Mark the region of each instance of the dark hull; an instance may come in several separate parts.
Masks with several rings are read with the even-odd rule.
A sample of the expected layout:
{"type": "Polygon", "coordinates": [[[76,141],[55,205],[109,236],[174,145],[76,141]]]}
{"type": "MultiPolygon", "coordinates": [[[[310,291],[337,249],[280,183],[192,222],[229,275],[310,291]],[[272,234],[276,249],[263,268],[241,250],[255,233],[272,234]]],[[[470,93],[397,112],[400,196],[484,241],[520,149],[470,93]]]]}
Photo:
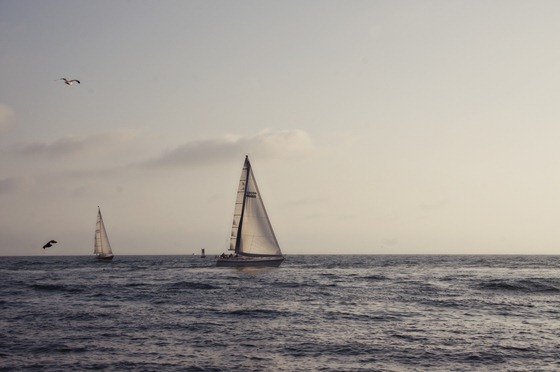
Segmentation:
{"type": "Polygon", "coordinates": [[[104,261],[111,261],[114,257],[113,255],[109,256],[102,256],[98,255],[97,257],[96,255],[96,259],[104,261]]]}
{"type": "Polygon", "coordinates": [[[271,258],[263,257],[237,257],[233,258],[219,258],[216,262],[216,267],[279,267],[285,258],[283,257],[269,257],[271,258]]]}

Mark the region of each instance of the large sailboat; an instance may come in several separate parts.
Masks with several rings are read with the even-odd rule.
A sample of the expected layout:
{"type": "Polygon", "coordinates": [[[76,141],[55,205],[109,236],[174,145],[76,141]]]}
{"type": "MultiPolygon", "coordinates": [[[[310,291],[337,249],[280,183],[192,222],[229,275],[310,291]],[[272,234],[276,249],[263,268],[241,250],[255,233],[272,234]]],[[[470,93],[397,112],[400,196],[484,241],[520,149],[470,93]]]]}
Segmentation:
{"type": "Polygon", "coordinates": [[[228,255],[223,254],[217,259],[216,266],[228,266],[233,267],[254,266],[277,267],[285,260],[282,253],[264,206],[248,156],[246,156],[239,184],[234,212],[233,223],[229,250],[234,252],[228,255]]]}
{"type": "Polygon", "coordinates": [[[98,208],[98,212],[96,226],[94,244],[94,253],[97,259],[104,260],[112,260],[114,256],[109,242],[107,234],[99,207],[98,208]]]}

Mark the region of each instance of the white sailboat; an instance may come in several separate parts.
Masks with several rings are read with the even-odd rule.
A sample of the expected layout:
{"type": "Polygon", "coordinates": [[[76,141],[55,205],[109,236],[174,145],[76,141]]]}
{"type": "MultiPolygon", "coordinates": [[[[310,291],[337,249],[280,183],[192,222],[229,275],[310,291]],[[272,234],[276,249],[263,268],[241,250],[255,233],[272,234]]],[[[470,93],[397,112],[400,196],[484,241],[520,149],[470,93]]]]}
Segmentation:
{"type": "Polygon", "coordinates": [[[229,250],[234,252],[229,255],[223,254],[217,259],[216,266],[228,266],[232,267],[247,266],[255,266],[278,267],[284,260],[282,253],[264,206],[248,157],[246,156],[239,184],[234,213],[232,230],[229,250]]]}
{"type": "Polygon", "coordinates": [[[97,259],[104,260],[112,260],[114,256],[109,242],[107,234],[99,207],[98,208],[98,212],[96,226],[94,244],[94,253],[97,259]]]}

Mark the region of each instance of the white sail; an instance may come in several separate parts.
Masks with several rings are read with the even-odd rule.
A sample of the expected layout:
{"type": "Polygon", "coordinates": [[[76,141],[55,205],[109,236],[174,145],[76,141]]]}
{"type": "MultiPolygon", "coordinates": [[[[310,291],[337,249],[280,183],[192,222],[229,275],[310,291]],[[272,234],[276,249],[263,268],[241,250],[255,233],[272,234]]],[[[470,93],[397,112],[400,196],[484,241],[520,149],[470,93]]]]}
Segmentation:
{"type": "Polygon", "coordinates": [[[94,254],[101,256],[113,256],[112,251],[107,234],[103,221],[101,213],[99,208],[98,212],[96,226],[94,246],[94,254]]]}
{"type": "Polygon", "coordinates": [[[234,217],[232,229],[232,237],[230,243],[230,249],[235,251],[236,254],[247,256],[281,256],[282,252],[276,238],[259,191],[248,157],[246,157],[239,185],[234,213],[234,217]]]}

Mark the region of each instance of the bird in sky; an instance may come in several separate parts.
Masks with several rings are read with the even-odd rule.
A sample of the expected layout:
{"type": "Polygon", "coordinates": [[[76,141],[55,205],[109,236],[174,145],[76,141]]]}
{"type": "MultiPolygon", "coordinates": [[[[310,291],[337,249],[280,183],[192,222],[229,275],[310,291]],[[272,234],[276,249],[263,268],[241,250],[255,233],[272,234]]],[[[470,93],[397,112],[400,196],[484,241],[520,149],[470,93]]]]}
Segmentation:
{"type": "Polygon", "coordinates": [[[56,244],[58,242],[54,240],[50,240],[50,241],[46,243],[43,247],[43,249],[44,249],[52,247],[52,244],[56,244]]]}
{"type": "Polygon", "coordinates": [[[75,82],[79,84],[80,84],[80,81],[75,79],[69,80],[65,78],[61,78],[56,80],[64,80],[65,84],[70,85],[71,85],[75,82]]]}

